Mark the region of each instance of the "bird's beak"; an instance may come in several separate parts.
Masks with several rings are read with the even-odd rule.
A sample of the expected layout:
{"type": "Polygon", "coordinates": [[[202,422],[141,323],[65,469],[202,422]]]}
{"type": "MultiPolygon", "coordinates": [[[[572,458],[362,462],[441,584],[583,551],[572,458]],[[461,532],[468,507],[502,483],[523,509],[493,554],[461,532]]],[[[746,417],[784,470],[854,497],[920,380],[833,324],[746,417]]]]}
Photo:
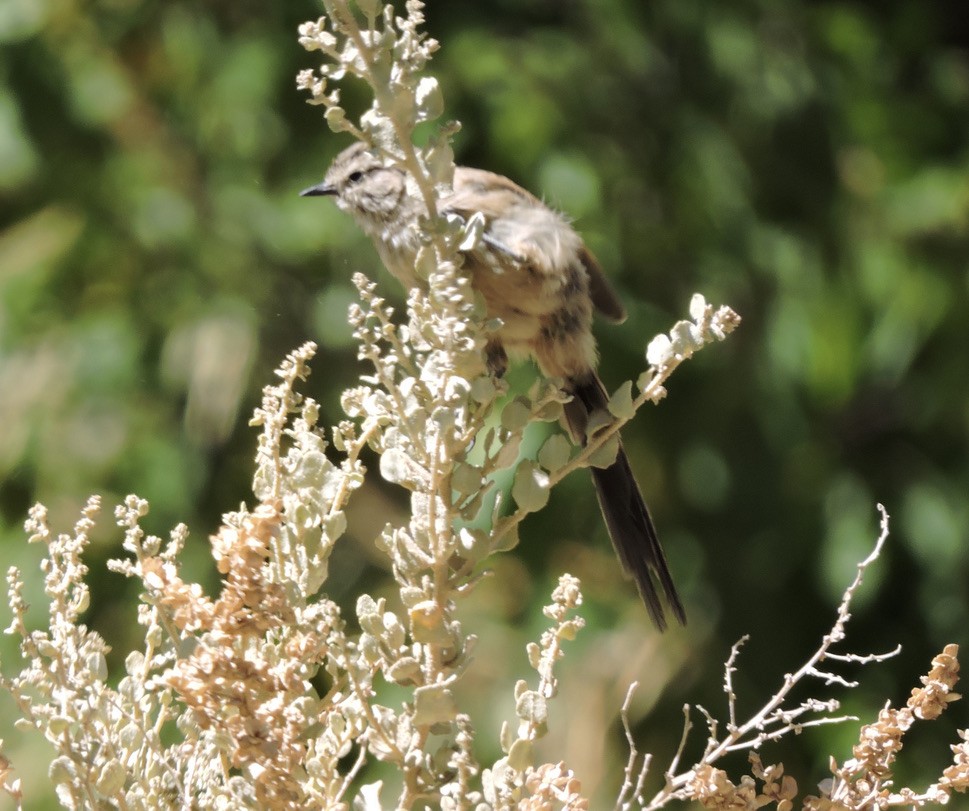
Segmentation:
{"type": "Polygon", "coordinates": [[[324,181],[300,191],[300,196],[335,196],[337,192],[336,188],[324,181]]]}

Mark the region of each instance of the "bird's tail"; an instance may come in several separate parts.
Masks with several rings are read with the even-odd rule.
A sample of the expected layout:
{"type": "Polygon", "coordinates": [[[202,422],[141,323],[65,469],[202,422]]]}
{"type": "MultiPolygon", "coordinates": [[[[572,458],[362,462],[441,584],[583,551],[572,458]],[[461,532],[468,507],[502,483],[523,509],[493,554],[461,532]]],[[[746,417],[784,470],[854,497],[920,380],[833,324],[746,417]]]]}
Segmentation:
{"type": "MultiPolygon", "coordinates": [[[[617,458],[608,468],[590,468],[601,511],[614,547],[625,569],[634,579],[644,602],[656,626],[663,631],[666,626],[666,617],[657,585],[658,581],[671,611],[681,624],[686,624],[685,612],[674,585],[668,565],[649,512],[633,474],[625,451],[620,443],[617,458]]],[[[591,412],[607,408],[608,396],[599,378],[594,373],[586,380],[572,383],[573,400],[565,406],[566,417],[571,430],[578,440],[585,442],[585,427],[591,412]]]]}

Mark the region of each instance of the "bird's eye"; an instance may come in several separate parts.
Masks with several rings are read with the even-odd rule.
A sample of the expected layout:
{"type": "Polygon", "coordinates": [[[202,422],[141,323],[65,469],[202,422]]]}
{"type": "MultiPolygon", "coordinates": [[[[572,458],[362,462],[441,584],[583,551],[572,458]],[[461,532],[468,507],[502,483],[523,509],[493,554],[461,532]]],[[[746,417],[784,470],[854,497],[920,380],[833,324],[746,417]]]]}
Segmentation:
{"type": "Polygon", "coordinates": [[[361,180],[363,176],[363,172],[358,170],[351,173],[347,178],[348,183],[353,184],[357,183],[361,180]]]}

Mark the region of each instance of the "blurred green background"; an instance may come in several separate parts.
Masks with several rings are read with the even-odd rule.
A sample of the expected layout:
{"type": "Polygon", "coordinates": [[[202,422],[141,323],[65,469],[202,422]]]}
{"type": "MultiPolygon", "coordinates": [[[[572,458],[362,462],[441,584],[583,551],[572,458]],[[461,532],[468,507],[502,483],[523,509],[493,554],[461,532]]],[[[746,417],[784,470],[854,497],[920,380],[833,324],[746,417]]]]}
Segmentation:
{"type": "MultiPolygon", "coordinates": [[[[890,664],[843,670],[863,683],[852,693],[815,684],[801,696],[842,696],[850,710],[870,719],[886,699],[901,703],[945,642],[966,643],[969,590],[969,17],[961,0],[856,2],[789,0],[507,0],[430,2],[427,7],[429,31],[444,45],[431,66],[443,85],[449,115],[463,122],[455,147],[460,161],[506,173],[571,215],[626,299],[631,316],[623,326],[600,325],[603,377],[611,386],[640,373],[647,340],[683,316],[694,290],[743,314],[742,330],[677,371],[665,402],[640,414],[625,441],[683,592],[691,624],[658,637],[615,562],[585,474],[566,481],[465,607],[465,627],[482,637],[478,666],[467,679],[465,699],[477,701],[481,756],[494,758],[498,726],[513,715],[511,679],[527,672],[523,644],[541,631],[537,610],[564,569],[584,579],[590,629],[567,650],[560,708],[541,756],[567,760],[601,808],[619,783],[626,752],[616,713],[631,679],[642,682],[633,709],[640,749],[656,753],[659,774],[679,740],[682,704],[698,701],[716,713],[722,706],[722,662],[740,634],[751,634],[736,680],[742,714],[760,706],[830,627],[841,592],[877,537],[877,501],[892,514],[893,536],[855,605],[847,649],[863,653],[904,646],[890,664]]],[[[367,243],[329,201],[298,198],[345,144],[295,89],[295,72],[318,63],[296,43],[296,26],[321,12],[313,2],[3,0],[0,23],[0,559],[26,569],[37,621],[42,619],[38,548],[26,546],[20,526],[31,503],[46,502],[56,530],[69,531],[87,494],[102,493],[106,512],[90,552],[91,622],[115,647],[115,666],[139,639],[132,586],[103,568],[121,548],[110,510],[129,491],[151,500],[147,528],[162,535],[182,520],[192,529],[187,572],[215,589],[206,541],[222,514],[248,499],[255,435],[245,422],[281,356],[307,338],[322,345],[308,389],[324,406],[326,424],[339,420],[339,393],[360,371],[345,320],[352,270],[377,275],[389,297],[402,298],[367,243]]],[[[351,510],[351,537],[336,550],[332,595],[347,606],[361,589],[389,594],[386,570],[370,539],[386,521],[403,521],[404,493],[374,477],[351,510]]],[[[783,760],[808,793],[825,774],[828,754],[847,758],[857,727],[808,731],[763,752],[765,761],[783,760]]],[[[938,776],[967,712],[957,704],[950,717],[910,736],[901,771],[917,787],[938,776]]],[[[38,809],[48,794],[42,745],[10,727],[16,708],[0,696],[0,734],[38,809]]],[[[360,89],[346,88],[347,106],[359,112],[368,101],[360,89]]],[[[3,648],[5,673],[15,664],[8,637],[3,648]]],[[[519,368],[511,378],[524,387],[534,372],[519,368]]]]}

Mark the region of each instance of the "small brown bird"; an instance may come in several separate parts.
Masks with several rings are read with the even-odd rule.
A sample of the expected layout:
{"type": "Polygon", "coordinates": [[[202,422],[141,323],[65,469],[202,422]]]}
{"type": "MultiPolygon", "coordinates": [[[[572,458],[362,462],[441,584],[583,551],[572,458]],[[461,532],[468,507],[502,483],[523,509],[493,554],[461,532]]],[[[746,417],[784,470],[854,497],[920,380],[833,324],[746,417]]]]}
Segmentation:
{"type": "MultiPolygon", "coordinates": [[[[508,354],[534,357],[544,375],[562,377],[572,398],[564,410],[575,440],[584,443],[589,414],[607,407],[608,395],[596,372],[598,355],[592,331],[593,310],[618,323],[626,318],[625,308],[609,284],[598,263],[566,218],[509,179],[483,170],[457,166],[453,180],[453,190],[440,200],[441,213],[469,218],[479,212],[485,219],[484,233],[478,247],[464,254],[464,268],[471,272],[472,284],[485,300],[489,317],[501,319],[501,326],[488,346],[489,365],[497,375],[506,370],[508,354]]],[[[420,284],[413,268],[420,243],[416,225],[425,208],[400,169],[390,166],[364,144],[358,142],[337,155],[322,182],[301,192],[303,196],[330,196],[371,237],[386,268],[408,288],[420,284]]],[[[654,578],[659,581],[669,607],[680,623],[685,623],[685,614],[650,516],[621,444],[616,460],[608,469],[591,468],[599,504],[615,549],[626,570],[631,573],[654,622],[662,631],[667,621],[654,578]]]]}

